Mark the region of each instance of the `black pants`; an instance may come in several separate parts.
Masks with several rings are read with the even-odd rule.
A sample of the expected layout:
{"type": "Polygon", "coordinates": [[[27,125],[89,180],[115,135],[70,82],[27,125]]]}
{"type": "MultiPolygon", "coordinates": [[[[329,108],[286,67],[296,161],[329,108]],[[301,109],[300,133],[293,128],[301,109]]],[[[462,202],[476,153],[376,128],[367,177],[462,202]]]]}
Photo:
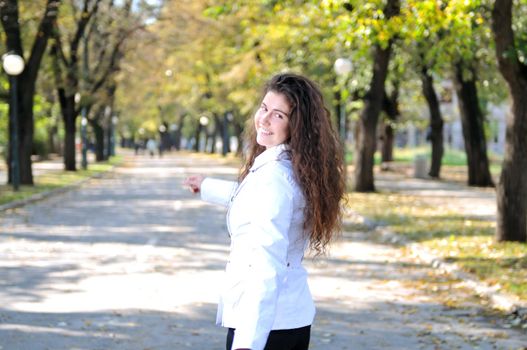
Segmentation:
{"type": "MultiPolygon", "coordinates": [[[[264,350],[306,350],[309,348],[310,334],[310,330],[311,326],[306,326],[301,328],[282,330],[274,330],[270,332],[266,345],[264,350]]],[[[229,328],[227,333],[226,350],[231,350],[235,329],[229,328]]]]}

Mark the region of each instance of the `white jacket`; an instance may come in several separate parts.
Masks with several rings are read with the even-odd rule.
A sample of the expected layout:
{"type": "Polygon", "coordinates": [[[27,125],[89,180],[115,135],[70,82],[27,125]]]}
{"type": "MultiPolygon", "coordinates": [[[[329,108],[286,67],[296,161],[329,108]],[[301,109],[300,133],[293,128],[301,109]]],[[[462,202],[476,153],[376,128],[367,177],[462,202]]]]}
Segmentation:
{"type": "Polygon", "coordinates": [[[312,325],[315,313],[315,308],[307,282],[307,272],[301,264],[308,241],[303,229],[305,201],[301,190],[294,177],[292,165],[285,152],[286,146],[280,145],[268,149],[256,158],[250,172],[239,186],[236,182],[207,178],[202,182],[201,189],[202,200],[230,206],[227,216],[227,225],[231,239],[231,248],[219,304],[217,322],[223,326],[236,329],[232,349],[247,348],[254,350],[264,349],[270,330],[291,329],[312,325]]]}

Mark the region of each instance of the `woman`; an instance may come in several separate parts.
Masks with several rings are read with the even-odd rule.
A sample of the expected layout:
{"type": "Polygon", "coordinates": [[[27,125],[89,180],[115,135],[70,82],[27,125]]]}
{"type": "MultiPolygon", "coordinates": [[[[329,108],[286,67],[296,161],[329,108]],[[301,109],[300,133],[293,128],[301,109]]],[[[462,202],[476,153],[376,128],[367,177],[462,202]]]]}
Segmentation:
{"type": "Polygon", "coordinates": [[[254,123],[248,136],[248,154],[238,182],[191,176],[184,181],[194,192],[201,192],[202,199],[215,203],[228,205],[227,223],[231,241],[231,249],[219,305],[217,322],[228,329],[226,349],[246,350],[301,350],[308,349],[311,325],[316,313],[307,282],[307,273],[301,264],[306,248],[310,247],[317,254],[323,253],[336,232],[340,229],[341,210],[340,203],[346,188],[340,143],[331,123],[329,111],[325,106],[321,92],[313,82],[303,76],[292,74],[280,74],[273,77],[266,85],[262,102],[254,117],[254,123]]]}

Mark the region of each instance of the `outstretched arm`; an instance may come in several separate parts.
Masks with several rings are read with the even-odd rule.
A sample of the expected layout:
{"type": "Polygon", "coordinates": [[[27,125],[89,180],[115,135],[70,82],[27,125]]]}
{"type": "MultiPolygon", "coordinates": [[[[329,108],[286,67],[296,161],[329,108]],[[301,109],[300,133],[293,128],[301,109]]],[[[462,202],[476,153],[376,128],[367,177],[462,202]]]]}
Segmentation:
{"type": "Polygon", "coordinates": [[[217,204],[227,206],[230,200],[231,196],[234,192],[238,184],[234,181],[231,181],[206,177],[206,178],[200,175],[193,175],[186,178],[183,183],[186,186],[194,193],[200,193],[203,200],[214,204],[217,204]]]}

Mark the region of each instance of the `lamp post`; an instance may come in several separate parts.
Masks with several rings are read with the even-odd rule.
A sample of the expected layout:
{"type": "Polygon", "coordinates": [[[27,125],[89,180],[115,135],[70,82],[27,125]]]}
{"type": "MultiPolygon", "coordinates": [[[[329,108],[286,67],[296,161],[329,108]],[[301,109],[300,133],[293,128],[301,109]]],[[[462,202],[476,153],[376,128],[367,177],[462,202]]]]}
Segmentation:
{"type": "MultiPolygon", "coordinates": [[[[351,72],[352,68],[352,64],[350,60],[346,58],[338,58],[334,64],[334,69],[336,74],[345,82],[347,75],[351,72]]],[[[341,138],[344,146],[346,141],[346,114],[344,100],[341,93],[340,95],[341,97],[339,104],[339,110],[340,114],[339,119],[339,129],[341,138]]]]}
{"type": "Polygon", "coordinates": [[[112,111],[112,109],[110,106],[106,106],[103,113],[105,121],[107,126],[105,138],[106,138],[105,153],[105,159],[109,159],[111,155],[112,139],[113,128],[111,115],[112,111]]]}
{"type": "MultiPolygon", "coordinates": [[[[86,107],[83,105],[81,108],[81,166],[83,170],[87,169],[88,162],[87,161],[87,124],[86,107]]],[[[75,103],[78,104],[82,101],[81,95],[78,91],[75,95],[75,103]]]]}
{"type": "Polygon", "coordinates": [[[116,140],[116,132],[118,121],[119,120],[117,115],[113,115],[111,118],[112,131],[111,132],[111,139],[110,156],[115,156],[116,140]]]}
{"type": "MultiPolygon", "coordinates": [[[[198,134],[198,138],[201,133],[202,130],[205,131],[205,139],[204,144],[203,151],[206,152],[207,141],[208,137],[206,128],[209,123],[209,118],[206,116],[201,116],[199,120],[200,128],[200,133],[198,134]]],[[[199,141],[199,137],[197,141],[198,143],[199,141]]],[[[198,147],[199,149],[199,144],[198,147]]]]}
{"type": "Polygon", "coordinates": [[[230,142],[229,133],[229,127],[228,129],[229,124],[233,119],[234,117],[231,111],[224,113],[223,124],[223,132],[222,151],[222,155],[224,156],[230,151],[230,147],[229,142],[230,142]]]}
{"type": "MultiPolygon", "coordinates": [[[[88,146],[87,133],[87,126],[88,122],[87,115],[87,106],[83,102],[81,110],[81,168],[86,171],[88,166],[87,155],[88,146]]],[[[85,87],[88,79],[88,58],[89,60],[88,36],[84,34],[83,39],[84,48],[83,53],[82,82],[85,87]]],[[[80,93],[77,93],[75,97],[78,97],[79,102],[82,101],[80,93]]]]}
{"type": "Polygon", "coordinates": [[[18,102],[17,77],[23,72],[25,65],[23,58],[21,56],[14,53],[7,53],[2,57],[3,61],[3,68],[9,76],[11,89],[10,93],[11,97],[10,115],[11,121],[11,133],[10,137],[11,149],[11,178],[14,191],[18,191],[20,182],[20,171],[19,148],[19,142],[18,137],[19,133],[18,128],[18,102]]]}
{"type": "Polygon", "coordinates": [[[87,151],[88,147],[87,142],[88,144],[87,137],[87,126],[88,120],[86,116],[86,107],[81,108],[81,138],[82,142],[81,153],[81,166],[83,170],[86,170],[88,165],[87,158],[87,151]]]}
{"type": "Polygon", "coordinates": [[[164,150],[169,148],[167,144],[167,127],[165,122],[162,122],[158,129],[159,133],[159,140],[160,138],[159,147],[159,155],[162,156],[162,154],[164,151],[164,150]]]}

